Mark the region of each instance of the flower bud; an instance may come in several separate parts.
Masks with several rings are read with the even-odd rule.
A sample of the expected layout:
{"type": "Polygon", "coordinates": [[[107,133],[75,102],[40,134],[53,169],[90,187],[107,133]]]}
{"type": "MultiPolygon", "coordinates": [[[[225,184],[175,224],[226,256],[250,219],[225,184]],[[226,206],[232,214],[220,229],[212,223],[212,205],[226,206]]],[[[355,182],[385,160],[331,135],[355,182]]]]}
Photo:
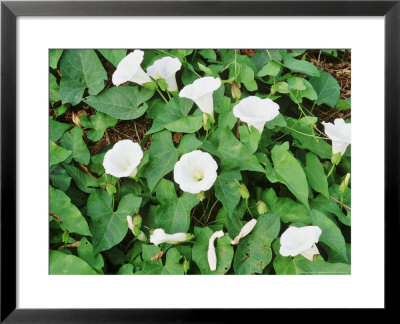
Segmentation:
{"type": "Polygon", "coordinates": [[[268,209],[266,204],[261,200],[260,199],[257,203],[257,210],[259,215],[262,215],[267,213],[268,209]]]}
{"type": "Polygon", "coordinates": [[[347,173],[345,177],[341,183],[339,187],[339,190],[342,195],[343,195],[347,188],[349,183],[350,177],[350,173],[347,173]]]}
{"type": "Polygon", "coordinates": [[[142,216],[141,218],[140,214],[135,214],[132,218],[132,223],[135,227],[135,225],[139,227],[140,228],[142,224],[142,216]]]}
{"type": "Polygon", "coordinates": [[[235,100],[239,100],[241,96],[241,91],[236,82],[237,81],[233,81],[233,82],[231,86],[231,90],[232,96],[235,100]]]}
{"type": "Polygon", "coordinates": [[[249,196],[249,192],[246,186],[243,183],[239,185],[239,189],[240,195],[241,195],[243,199],[249,199],[250,195],[249,196]]]}
{"type": "Polygon", "coordinates": [[[183,265],[183,269],[185,273],[186,274],[190,268],[190,262],[188,260],[184,260],[183,265]]]}
{"type": "Polygon", "coordinates": [[[79,127],[81,127],[80,121],[80,117],[74,112],[72,112],[72,120],[75,125],[79,127]]]}
{"type": "Polygon", "coordinates": [[[146,236],[142,231],[139,232],[141,233],[137,236],[138,240],[143,241],[143,242],[147,241],[147,237],[146,236]]]}

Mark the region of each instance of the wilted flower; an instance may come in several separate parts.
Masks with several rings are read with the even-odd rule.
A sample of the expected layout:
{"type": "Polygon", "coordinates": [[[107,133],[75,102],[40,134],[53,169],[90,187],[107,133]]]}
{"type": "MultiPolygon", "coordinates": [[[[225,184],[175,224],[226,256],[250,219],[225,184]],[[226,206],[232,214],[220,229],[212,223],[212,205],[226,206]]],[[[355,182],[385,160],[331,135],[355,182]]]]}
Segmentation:
{"type": "Polygon", "coordinates": [[[322,122],[325,128],[325,132],[328,137],[332,140],[332,150],[333,154],[340,153],[342,156],[346,150],[348,145],[351,144],[351,123],[345,123],[344,119],[340,118],[334,119],[334,124],[322,122]]]}
{"type": "Polygon", "coordinates": [[[156,245],[163,243],[176,244],[190,240],[194,237],[193,235],[188,233],[184,233],[166,234],[164,230],[165,229],[160,228],[159,229],[155,229],[153,232],[150,236],[150,243],[152,243],[156,245]]]}
{"type": "Polygon", "coordinates": [[[116,143],[113,148],[108,151],[104,156],[103,165],[107,174],[110,174],[118,178],[125,177],[135,177],[137,173],[137,167],[140,163],[143,156],[143,152],[140,145],[130,140],[122,140],[116,143]]]}
{"type": "Polygon", "coordinates": [[[239,234],[231,241],[231,244],[234,245],[238,244],[241,238],[242,238],[249,234],[254,228],[257,222],[257,220],[256,219],[252,219],[242,227],[239,234]]]}
{"type": "Polygon", "coordinates": [[[289,255],[293,257],[299,254],[312,261],[315,254],[320,254],[315,244],[318,242],[319,238],[323,231],[317,226],[306,226],[301,228],[293,227],[289,227],[281,236],[280,241],[281,245],[280,250],[280,254],[283,256],[289,256],[289,255]]]}
{"type": "Polygon", "coordinates": [[[117,67],[117,68],[112,77],[113,84],[117,86],[128,81],[136,83],[140,85],[148,82],[152,82],[150,78],[143,70],[140,65],[143,60],[144,52],[140,50],[134,50],[134,51],[121,60],[117,67]]]}
{"type": "Polygon", "coordinates": [[[168,90],[172,92],[178,90],[177,84],[175,76],[176,72],[180,69],[182,65],[178,58],[174,58],[167,56],[162,58],[155,61],[152,65],[147,68],[147,74],[156,80],[161,78],[165,80],[168,86],[168,90]]]}
{"type": "Polygon", "coordinates": [[[261,133],[262,133],[266,122],[272,120],[279,115],[279,105],[268,98],[264,99],[255,96],[251,96],[241,100],[233,109],[234,116],[238,118],[242,121],[247,123],[249,127],[253,126],[261,133]]]}
{"type": "Polygon", "coordinates": [[[202,112],[209,114],[211,117],[213,114],[213,92],[218,89],[221,85],[221,81],[219,78],[207,77],[196,79],[193,83],[186,86],[180,91],[179,96],[193,100],[195,102],[202,112]]]}
{"type": "Polygon", "coordinates": [[[207,257],[208,257],[208,261],[210,268],[211,271],[215,271],[217,267],[217,261],[215,249],[214,244],[215,239],[224,236],[224,233],[221,229],[220,231],[214,232],[212,236],[210,237],[209,242],[207,257]]]}
{"type": "Polygon", "coordinates": [[[181,190],[194,194],[197,194],[203,191],[210,189],[214,183],[217,177],[217,173],[218,165],[209,153],[203,152],[199,150],[196,150],[189,153],[184,154],[174,166],[174,181],[180,185],[181,190]]]}

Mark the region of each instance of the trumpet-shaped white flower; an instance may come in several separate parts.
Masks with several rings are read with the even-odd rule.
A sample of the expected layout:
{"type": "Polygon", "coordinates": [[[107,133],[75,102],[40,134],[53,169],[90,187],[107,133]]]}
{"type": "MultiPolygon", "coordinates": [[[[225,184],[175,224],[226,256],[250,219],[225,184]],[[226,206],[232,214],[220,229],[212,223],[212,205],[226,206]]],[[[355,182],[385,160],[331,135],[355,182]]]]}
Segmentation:
{"type": "Polygon", "coordinates": [[[219,78],[207,77],[196,79],[193,83],[186,86],[180,91],[179,96],[193,100],[197,105],[201,111],[210,115],[213,115],[213,92],[218,89],[221,85],[221,81],[219,78]]]}
{"type": "Polygon", "coordinates": [[[217,267],[217,259],[214,244],[214,242],[216,238],[220,238],[224,236],[224,232],[221,230],[213,233],[209,240],[208,253],[207,252],[208,261],[210,268],[211,271],[215,271],[217,267]]]}
{"type": "Polygon", "coordinates": [[[249,127],[253,126],[261,133],[262,133],[266,122],[272,120],[279,115],[279,105],[268,98],[264,99],[254,96],[250,96],[244,99],[243,99],[233,108],[233,112],[234,116],[238,118],[242,121],[247,123],[249,127]]]}
{"type": "Polygon", "coordinates": [[[342,118],[338,118],[334,120],[334,124],[322,122],[325,128],[325,132],[328,137],[332,140],[332,150],[333,154],[339,153],[342,155],[344,154],[349,144],[351,144],[351,123],[346,123],[342,118]]]}
{"type": "Polygon", "coordinates": [[[155,61],[152,65],[147,68],[147,74],[156,80],[161,78],[165,80],[168,86],[168,90],[172,92],[178,90],[178,88],[175,76],[176,72],[180,69],[182,65],[178,58],[174,58],[167,56],[162,58],[155,61]]]}
{"type": "Polygon", "coordinates": [[[252,219],[242,227],[239,234],[231,241],[231,245],[235,245],[239,243],[240,239],[244,237],[250,233],[254,228],[257,222],[257,220],[256,219],[252,219]]]}
{"type": "Polygon", "coordinates": [[[193,235],[188,233],[184,233],[166,234],[164,230],[161,228],[157,229],[156,228],[150,236],[150,243],[152,243],[156,245],[163,243],[176,244],[184,242],[189,240],[193,238],[194,237],[193,235]]]}
{"type": "Polygon", "coordinates": [[[128,81],[136,83],[140,85],[148,82],[152,82],[149,76],[143,70],[140,65],[143,60],[144,52],[140,50],[134,50],[134,51],[121,60],[117,67],[117,68],[112,77],[113,84],[117,86],[128,81]]]}
{"type": "Polygon", "coordinates": [[[289,256],[289,255],[293,257],[300,254],[312,261],[315,254],[320,254],[315,244],[318,242],[319,238],[323,231],[317,226],[306,226],[301,228],[293,227],[289,227],[281,236],[280,241],[281,245],[279,253],[283,256],[289,256]]]}
{"type": "Polygon", "coordinates": [[[137,167],[140,163],[143,156],[143,152],[139,144],[134,142],[130,140],[121,140],[114,145],[104,156],[103,165],[107,174],[110,174],[118,178],[125,177],[135,177],[137,173],[137,167]]]}
{"type": "Polygon", "coordinates": [[[209,153],[203,152],[199,150],[197,150],[184,154],[174,166],[174,181],[179,184],[181,190],[194,194],[197,194],[201,192],[210,189],[214,183],[217,177],[217,173],[218,165],[209,153]]]}

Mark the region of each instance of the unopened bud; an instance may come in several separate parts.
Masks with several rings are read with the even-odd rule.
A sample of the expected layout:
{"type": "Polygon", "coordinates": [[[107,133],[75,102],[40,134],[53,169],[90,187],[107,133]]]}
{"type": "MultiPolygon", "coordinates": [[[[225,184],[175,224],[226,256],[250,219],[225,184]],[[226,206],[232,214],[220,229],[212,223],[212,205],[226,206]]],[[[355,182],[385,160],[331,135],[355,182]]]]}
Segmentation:
{"type": "Polygon", "coordinates": [[[349,183],[350,177],[350,173],[347,173],[345,177],[341,183],[339,187],[339,190],[342,195],[343,195],[347,188],[349,183]]]}
{"type": "Polygon", "coordinates": [[[140,234],[137,236],[138,240],[146,242],[144,241],[147,241],[147,238],[145,234],[141,231],[140,230],[140,234]]]}
{"type": "Polygon", "coordinates": [[[140,228],[142,224],[142,216],[141,218],[140,214],[135,214],[132,218],[132,223],[134,227],[135,225],[139,227],[140,228]]]}
{"type": "Polygon", "coordinates": [[[249,199],[250,195],[249,196],[249,192],[246,186],[243,183],[239,185],[239,189],[240,195],[241,195],[243,199],[249,199]]]}
{"type": "Polygon", "coordinates": [[[266,204],[261,200],[260,199],[257,203],[257,210],[259,215],[262,215],[267,213],[268,209],[266,204]]]}
{"type": "Polygon", "coordinates": [[[141,232],[140,228],[136,225],[134,225],[133,228],[133,233],[135,237],[139,237],[141,233],[141,232]]]}
{"type": "Polygon", "coordinates": [[[190,268],[190,262],[187,260],[186,259],[183,263],[183,269],[185,273],[186,274],[190,268]]]}
{"type": "Polygon", "coordinates": [[[236,82],[234,80],[231,86],[231,90],[232,96],[235,100],[239,100],[241,96],[241,91],[236,82]]]}

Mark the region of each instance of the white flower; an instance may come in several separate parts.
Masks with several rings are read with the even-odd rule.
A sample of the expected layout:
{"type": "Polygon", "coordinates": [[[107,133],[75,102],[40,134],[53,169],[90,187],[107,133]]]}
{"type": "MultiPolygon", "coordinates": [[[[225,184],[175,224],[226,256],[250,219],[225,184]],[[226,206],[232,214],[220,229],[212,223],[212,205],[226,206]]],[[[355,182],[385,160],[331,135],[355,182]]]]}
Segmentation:
{"type": "Polygon", "coordinates": [[[140,65],[143,60],[144,52],[140,50],[134,50],[134,51],[121,60],[117,67],[117,68],[112,77],[113,84],[117,86],[128,81],[137,83],[137,84],[141,85],[148,82],[152,82],[150,78],[143,70],[140,65]]]}
{"type": "Polygon", "coordinates": [[[221,80],[217,78],[209,77],[205,77],[195,80],[193,83],[186,86],[180,91],[179,96],[193,100],[197,105],[201,111],[210,115],[213,115],[213,92],[218,89],[221,85],[221,80]]]}
{"type": "Polygon", "coordinates": [[[150,236],[150,243],[152,243],[156,245],[163,243],[176,244],[187,241],[193,238],[193,235],[192,235],[188,233],[184,233],[166,234],[164,230],[161,228],[157,229],[156,228],[150,236]]]}
{"type": "Polygon", "coordinates": [[[238,118],[242,121],[247,123],[249,127],[253,126],[261,133],[262,133],[266,122],[272,120],[279,115],[279,105],[268,98],[264,99],[255,96],[251,96],[241,100],[233,109],[234,116],[238,118]]]}
{"type": "Polygon", "coordinates": [[[240,239],[244,237],[250,233],[254,228],[257,222],[257,220],[256,219],[252,219],[242,227],[239,234],[231,241],[231,245],[235,245],[239,243],[240,239]]]}
{"type": "Polygon", "coordinates": [[[174,58],[167,56],[162,58],[155,61],[152,65],[147,68],[147,74],[156,80],[161,78],[165,80],[168,86],[168,90],[172,92],[178,90],[177,84],[175,76],[176,72],[180,69],[182,65],[178,58],[174,58]]]}
{"type": "Polygon", "coordinates": [[[180,185],[181,190],[194,194],[197,194],[203,191],[210,189],[214,183],[217,177],[217,173],[218,165],[209,153],[203,152],[199,150],[196,150],[189,153],[184,154],[174,166],[174,181],[180,185]]]}
{"type": "Polygon", "coordinates": [[[107,174],[110,174],[118,178],[125,177],[135,177],[137,173],[137,167],[140,163],[143,156],[143,152],[140,145],[130,140],[121,140],[114,145],[104,156],[103,165],[107,174]]]}
{"type": "Polygon", "coordinates": [[[320,254],[315,244],[318,242],[319,238],[323,231],[317,226],[306,226],[301,228],[293,227],[289,227],[281,236],[280,241],[281,245],[279,253],[283,256],[289,256],[289,255],[293,257],[300,254],[312,261],[315,254],[320,254]]]}
{"type": "Polygon", "coordinates": [[[220,231],[214,232],[212,236],[210,237],[209,242],[207,257],[208,257],[208,261],[210,268],[211,271],[215,271],[217,267],[217,261],[215,249],[214,244],[215,239],[224,236],[224,233],[221,229],[220,231]]]}
{"type": "Polygon", "coordinates": [[[346,150],[348,145],[351,144],[351,123],[346,123],[342,118],[334,119],[334,124],[322,122],[325,128],[325,132],[332,141],[332,148],[333,154],[340,153],[342,156],[346,150]]]}

